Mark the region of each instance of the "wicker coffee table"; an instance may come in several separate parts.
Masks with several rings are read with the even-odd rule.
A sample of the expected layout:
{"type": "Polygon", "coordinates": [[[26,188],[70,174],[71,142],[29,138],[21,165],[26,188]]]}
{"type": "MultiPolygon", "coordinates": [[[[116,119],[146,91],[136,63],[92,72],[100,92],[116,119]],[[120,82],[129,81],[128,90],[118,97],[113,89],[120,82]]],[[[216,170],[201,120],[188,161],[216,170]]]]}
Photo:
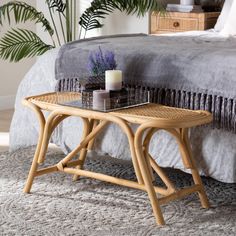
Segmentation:
{"type": "Polygon", "coordinates": [[[192,127],[212,122],[212,116],[209,112],[203,111],[194,111],[169,107],[152,103],[145,105],[106,113],[102,112],[60,105],[59,103],[81,99],[80,93],[49,93],[36,96],[28,97],[23,100],[23,104],[33,109],[39,120],[40,126],[40,131],[38,143],[32,164],[24,190],[25,193],[29,193],[35,177],[54,172],[63,172],[74,175],[75,180],[82,176],[88,177],[146,191],[149,197],[157,224],[161,225],[165,224],[160,205],[165,204],[173,200],[178,199],[193,193],[197,192],[203,208],[209,208],[209,203],[204,188],[193,158],[191,152],[188,135],[188,129],[192,127]],[[137,181],[127,180],[89,171],[83,169],[84,164],[88,150],[92,148],[94,139],[105,127],[109,123],[116,123],[128,137],[132,160],[137,181]],[[181,189],[177,189],[149,153],[149,144],[152,136],[160,130],[164,130],[174,137],[177,141],[181,154],[183,163],[186,168],[190,169],[193,177],[194,185],[181,189]],[[53,166],[41,169],[37,169],[44,161],[51,135],[55,128],[65,119],[70,116],[75,116],[80,117],[83,121],[83,136],[79,145],[57,164],[53,166]],[[154,176],[152,171],[155,171],[162,180],[166,186],[165,188],[153,185],[154,176]],[[135,134],[130,127],[130,124],[139,124],[135,134]],[[51,113],[46,119],[43,113],[45,110],[51,113]],[[80,157],[76,160],[72,160],[78,152],[80,157]],[[159,193],[161,197],[157,197],[159,193]]]}

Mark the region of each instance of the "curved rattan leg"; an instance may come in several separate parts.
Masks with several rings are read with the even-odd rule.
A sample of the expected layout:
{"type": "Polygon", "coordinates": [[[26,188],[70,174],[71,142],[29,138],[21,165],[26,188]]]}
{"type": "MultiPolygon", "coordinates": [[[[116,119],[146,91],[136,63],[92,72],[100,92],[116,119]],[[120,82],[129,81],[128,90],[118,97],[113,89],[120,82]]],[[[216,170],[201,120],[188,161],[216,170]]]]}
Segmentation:
{"type": "MultiPolygon", "coordinates": [[[[91,140],[88,145],[87,150],[90,150],[90,152],[93,148],[95,140],[95,138],[91,140]]],[[[92,120],[92,124],[90,125],[92,125],[92,129],[93,129],[98,125],[100,121],[98,120],[92,120]]]]}
{"type": "MultiPolygon", "coordinates": [[[[57,166],[59,170],[63,170],[63,169],[69,161],[71,161],[74,156],[83,149],[87,147],[88,143],[97,135],[99,134],[108,123],[108,121],[101,121],[99,125],[86,136],[74,150],[73,150],[64,158],[57,164],[57,166]]],[[[89,122],[87,118],[81,118],[86,122],[87,120],[88,124],[87,129],[89,129],[89,122]]]]}
{"type": "Polygon", "coordinates": [[[169,179],[168,177],[163,170],[156,162],[150,154],[149,152],[149,148],[150,142],[152,138],[153,135],[161,129],[153,128],[151,128],[147,133],[144,139],[143,145],[144,151],[147,161],[149,164],[161,179],[165,185],[166,185],[169,192],[170,193],[172,193],[176,191],[176,190],[173,184],[169,179]]]}
{"type": "Polygon", "coordinates": [[[120,127],[126,135],[128,139],[130,150],[131,154],[132,162],[136,176],[137,179],[139,184],[143,184],[144,183],[143,179],[139,165],[137,158],[137,156],[134,143],[134,134],[131,128],[126,121],[123,120],[117,117],[113,117],[112,116],[111,121],[119,125],[120,127]]]}
{"type": "MultiPolygon", "coordinates": [[[[97,120],[101,120],[100,122],[86,138],[81,142],[77,148],[76,148],[70,153],[61,161],[59,162],[57,166],[59,170],[63,170],[64,166],[66,166],[66,163],[72,159],[74,155],[78,153],[81,149],[85,148],[90,141],[94,142],[93,141],[96,136],[109,122],[113,122],[120,126],[121,129],[123,130],[127,137],[129,142],[131,153],[132,160],[135,171],[136,176],[138,180],[139,184],[143,184],[143,181],[141,173],[139,167],[134,146],[134,135],[132,130],[128,124],[127,122],[120,118],[108,114],[105,116],[102,114],[97,113],[96,118],[97,120]]],[[[73,116],[78,116],[77,112],[73,111],[60,110],[56,110],[55,113],[59,114],[63,114],[73,116]]]]}
{"type": "Polygon", "coordinates": [[[185,144],[186,152],[188,153],[188,157],[190,160],[192,164],[191,171],[193,178],[193,180],[195,184],[200,186],[201,190],[198,193],[201,203],[202,207],[205,208],[209,208],[210,206],[205,190],[200,176],[193,157],[191,148],[188,133],[188,129],[182,129],[181,131],[182,139],[185,144]]]}
{"type": "Polygon", "coordinates": [[[31,189],[35,175],[36,172],[38,167],[38,158],[42,144],[43,138],[44,129],[45,125],[45,120],[44,116],[42,112],[39,108],[32,104],[26,104],[33,109],[37,116],[39,121],[40,126],[38,142],[34,156],[33,160],[28,176],[25,187],[24,188],[24,193],[29,193],[31,189]]]}
{"type": "Polygon", "coordinates": [[[158,225],[164,225],[165,223],[162,212],[161,211],[160,205],[157,198],[152,181],[151,176],[149,172],[149,169],[145,160],[145,159],[142,148],[142,138],[144,130],[141,125],[137,130],[135,136],[135,148],[139,165],[141,171],[145,186],[147,192],[150,200],[156,221],[158,225]]]}
{"type": "Polygon", "coordinates": [[[190,169],[192,169],[193,165],[192,163],[192,159],[189,158],[189,153],[187,149],[186,150],[186,145],[181,136],[181,129],[164,129],[168,132],[175,138],[179,146],[179,150],[181,154],[182,160],[185,167],[185,168],[190,169]]]}
{"type": "Polygon", "coordinates": [[[127,127],[125,131],[126,134],[129,142],[130,149],[132,161],[136,176],[139,184],[143,184],[144,183],[142,174],[141,173],[140,167],[138,161],[136,152],[134,142],[134,136],[132,131],[130,127],[127,127]]]}
{"type": "Polygon", "coordinates": [[[143,151],[146,162],[149,169],[150,174],[153,182],[155,181],[155,177],[154,176],[153,171],[149,158],[150,157],[149,150],[149,145],[151,138],[155,131],[154,127],[153,129],[152,127],[147,133],[144,139],[143,146],[143,151]]]}
{"type": "Polygon", "coordinates": [[[193,157],[188,135],[188,129],[166,129],[169,133],[173,135],[177,141],[179,146],[179,149],[182,157],[183,163],[185,167],[191,170],[192,175],[194,182],[194,183],[200,187],[200,191],[198,191],[199,197],[203,208],[209,208],[209,202],[205,192],[203,184],[197,168],[193,157]]]}
{"type": "MultiPolygon", "coordinates": [[[[94,120],[90,120],[89,122],[89,120],[84,118],[83,120],[82,118],[83,122],[83,131],[82,140],[84,140],[93,129],[94,127],[94,120]]],[[[88,147],[89,145],[92,141],[90,141],[80,152],[79,159],[81,162],[81,164],[77,166],[76,165],[76,169],[82,169],[86,158],[87,156],[88,147]]],[[[80,176],[78,175],[74,175],[73,177],[73,181],[77,181],[78,180],[80,176]]]]}
{"type": "Polygon", "coordinates": [[[56,113],[54,113],[52,112],[47,119],[44,131],[42,144],[38,159],[38,163],[40,164],[44,162],[46,153],[47,151],[49,142],[52,134],[55,129],[64,119],[68,117],[68,115],[59,115],[56,113]]]}
{"type": "MultiPolygon", "coordinates": [[[[139,166],[136,155],[136,153],[134,145],[134,135],[132,130],[128,124],[124,120],[117,117],[112,116],[108,116],[110,117],[106,120],[116,123],[121,128],[126,135],[128,139],[130,148],[131,155],[132,161],[137,179],[139,184],[143,184],[143,180],[139,166]]],[[[96,125],[95,126],[93,130],[94,130],[101,125],[105,121],[101,121],[100,124],[96,125]]],[[[92,139],[90,141],[94,142],[93,141],[96,136],[95,134],[92,139]]]]}

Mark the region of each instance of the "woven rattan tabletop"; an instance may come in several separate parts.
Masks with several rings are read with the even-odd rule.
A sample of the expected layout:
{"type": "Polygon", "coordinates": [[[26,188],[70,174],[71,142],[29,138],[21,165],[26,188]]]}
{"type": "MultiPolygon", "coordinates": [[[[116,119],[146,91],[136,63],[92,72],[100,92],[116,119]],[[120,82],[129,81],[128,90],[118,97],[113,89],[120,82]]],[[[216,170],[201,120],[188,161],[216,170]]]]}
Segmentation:
{"type": "MultiPolygon", "coordinates": [[[[154,121],[158,121],[166,127],[190,127],[204,124],[212,122],[212,114],[206,111],[198,110],[196,111],[171,107],[166,106],[158,104],[151,103],[149,104],[143,105],[136,107],[123,109],[116,111],[105,113],[105,115],[108,114],[116,116],[128,121],[132,123],[137,123],[141,124],[145,122],[154,121]]],[[[59,93],[49,93],[36,96],[29,97],[24,100],[34,104],[40,108],[40,109],[52,111],[56,109],[65,109],[66,106],[59,104],[63,102],[73,101],[77,99],[81,99],[81,94],[73,92],[61,92],[59,93]]],[[[67,107],[74,111],[77,110],[84,110],[81,108],[67,107]]],[[[93,111],[89,111],[91,115],[94,113],[102,113],[104,112],[93,111]]]]}

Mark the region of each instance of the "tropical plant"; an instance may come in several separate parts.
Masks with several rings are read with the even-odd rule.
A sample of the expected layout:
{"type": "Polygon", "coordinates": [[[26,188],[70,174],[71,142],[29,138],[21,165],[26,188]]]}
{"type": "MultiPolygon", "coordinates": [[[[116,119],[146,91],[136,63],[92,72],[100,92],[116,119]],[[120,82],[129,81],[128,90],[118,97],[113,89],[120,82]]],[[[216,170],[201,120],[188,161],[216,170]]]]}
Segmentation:
{"type": "Polygon", "coordinates": [[[10,25],[13,24],[24,23],[27,21],[31,21],[37,24],[41,24],[44,30],[51,38],[51,44],[47,44],[35,33],[27,29],[10,29],[0,40],[0,58],[12,61],[17,62],[25,58],[41,55],[51,49],[79,38],[85,38],[87,31],[97,28],[103,27],[101,20],[103,19],[115,10],[119,10],[127,13],[128,14],[135,14],[140,17],[150,10],[163,11],[161,0],[93,0],[90,7],[86,9],[79,19],[77,9],[77,4],[78,0],[44,0],[47,5],[50,17],[50,20],[46,18],[42,12],[37,11],[37,9],[30,5],[22,1],[11,1],[1,6],[0,7],[0,26],[2,26],[6,20],[10,25]],[[56,16],[59,20],[59,24],[56,24],[56,16]]]}

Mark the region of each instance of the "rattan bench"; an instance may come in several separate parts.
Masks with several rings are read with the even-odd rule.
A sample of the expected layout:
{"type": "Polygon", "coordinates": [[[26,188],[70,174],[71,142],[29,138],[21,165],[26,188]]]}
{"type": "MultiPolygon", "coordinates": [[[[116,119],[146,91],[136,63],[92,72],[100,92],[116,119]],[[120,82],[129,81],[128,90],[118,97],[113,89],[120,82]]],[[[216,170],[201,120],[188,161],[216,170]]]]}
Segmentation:
{"type": "Polygon", "coordinates": [[[203,208],[208,208],[209,204],[202,182],[192,156],[188,135],[188,129],[192,127],[209,123],[212,121],[212,116],[209,112],[203,111],[194,111],[169,107],[156,104],[149,104],[137,107],[107,113],[60,105],[61,102],[72,101],[80,98],[80,93],[50,93],[37,96],[28,97],[23,100],[23,104],[33,109],[38,117],[40,125],[40,130],[38,143],[28,178],[24,190],[25,193],[29,193],[31,189],[33,181],[35,177],[54,172],[59,171],[74,175],[75,180],[79,179],[79,176],[84,176],[112,183],[142,190],[147,191],[153,210],[157,224],[162,225],[165,223],[161,210],[160,205],[165,204],[172,200],[178,199],[197,191],[203,208]],[[134,170],[137,178],[137,182],[118,178],[85,170],[83,168],[88,150],[92,148],[94,139],[109,122],[116,123],[128,137],[134,170]],[[191,169],[192,177],[195,185],[181,189],[177,189],[149,153],[149,144],[152,136],[160,130],[165,130],[177,140],[185,168],[191,169]],[[69,116],[77,116],[82,118],[83,122],[83,136],[80,144],[56,165],[38,170],[39,164],[44,162],[45,157],[51,134],[60,123],[69,116]],[[153,186],[153,170],[157,173],[167,187],[153,186]],[[135,134],[130,127],[132,123],[139,124],[135,134]],[[50,115],[46,118],[43,114],[43,110],[50,111],[50,115]],[[72,158],[79,153],[79,159],[72,162],[72,158]],[[157,193],[163,197],[158,198],[157,193]]]}

